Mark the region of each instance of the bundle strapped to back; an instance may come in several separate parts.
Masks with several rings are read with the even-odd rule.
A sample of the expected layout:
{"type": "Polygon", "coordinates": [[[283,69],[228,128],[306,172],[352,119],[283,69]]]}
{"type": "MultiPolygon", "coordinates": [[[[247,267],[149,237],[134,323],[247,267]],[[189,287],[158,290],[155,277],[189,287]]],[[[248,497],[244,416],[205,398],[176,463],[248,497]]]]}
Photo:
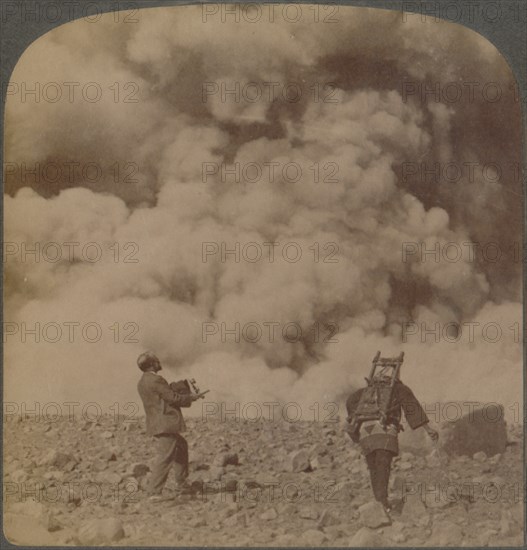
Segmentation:
{"type": "Polygon", "coordinates": [[[395,408],[392,402],[394,388],[396,381],[399,377],[399,372],[404,359],[404,352],[401,352],[399,356],[394,358],[381,357],[379,350],[373,359],[370,375],[366,380],[367,386],[362,393],[356,409],[353,414],[350,427],[352,432],[357,432],[364,421],[379,420],[383,426],[386,426],[387,420],[391,409],[395,408]]]}

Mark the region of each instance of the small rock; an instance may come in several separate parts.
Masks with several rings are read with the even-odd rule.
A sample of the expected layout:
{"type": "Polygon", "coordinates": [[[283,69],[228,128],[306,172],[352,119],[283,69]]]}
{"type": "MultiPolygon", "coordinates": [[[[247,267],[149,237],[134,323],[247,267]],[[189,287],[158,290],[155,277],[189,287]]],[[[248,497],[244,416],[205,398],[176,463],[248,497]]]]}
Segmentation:
{"type": "Polygon", "coordinates": [[[312,507],[305,507],[300,509],[299,513],[299,517],[303,519],[310,519],[315,520],[317,519],[319,515],[317,510],[312,507]]]}
{"type": "Polygon", "coordinates": [[[350,541],[348,546],[355,547],[380,547],[385,546],[385,542],[383,538],[379,533],[370,529],[366,527],[363,527],[357,531],[350,541]]]}
{"type": "Polygon", "coordinates": [[[109,462],[112,461],[116,461],[117,457],[116,458],[116,453],[111,449],[106,449],[101,452],[100,457],[101,459],[109,462]]]}
{"type": "Polygon", "coordinates": [[[137,463],[132,465],[131,469],[131,473],[134,478],[138,479],[146,475],[150,470],[149,466],[143,463],[137,463]]]}
{"type": "Polygon", "coordinates": [[[511,526],[509,521],[506,517],[502,517],[500,521],[500,531],[501,535],[505,536],[509,536],[511,533],[511,526]]]}
{"type": "Polygon", "coordinates": [[[389,527],[384,529],[383,533],[387,537],[394,542],[398,543],[402,543],[406,542],[407,538],[403,531],[404,531],[404,525],[400,522],[396,521],[389,527]]]}
{"type": "Polygon", "coordinates": [[[237,491],[238,483],[237,479],[231,479],[233,478],[225,480],[225,490],[228,492],[233,492],[237,491]]]}
{"type": "Polygon", "coordinates": [[[77,535],[80,543],[86,545],[95,545],[120,541],[125,535],[121,521],[115,518],[108,518],[106,519],[100,519],[92,520],[86,523],[79,528],[77,535]]]}
{"type": "Polygon", "coordinates": [[[286,467],[287,471],[295,473],[306,471],[310,469],[309,455],[307,451],[301,449],[301,450],[294,451],[288,455],[286,462],[286,467]]]}
{"type": "Polygon", "coordinates": [[[405,494],[403,497],[403,507],[400,519],[405,523],[409,523],[422,526],[428,524],[430,517],[428,513],[421,497],[419,494],[405,494]]]}
{"type": "Polygon", "coordinates": [[[131,422],[125,422],[123,427],[124,431],[131,432],[136,432],[140,430],[141,428],[141,424],[140,426],[139,422],[133,421],[129,421],[131,422]]]}
{"type": "Polygon", "coordinates": [[[211,467],[208,471],[207,477],[209,481],[220,481],[225,473],[225,469],[222,467],[216,466],[211,467]]]}
{"type": "Polygon", "coordinates": [[[227,518],[223,521],[223,525],[227,527],[243,527],[243,528],[247,527],[248,523],[247,517],[245,513],[241,513],[239,514],[235,514],[227,518]]]}
{"type": "Polygon", "coordinates": [[[259,518],[266,521],[275,519],[279,516],[275,508],[270,508],[261,514],[260,514],[259,518]]]}
{"type": "Polygon", "coordinates": [[[104,439],[109,439],[114,438],[114,434],[110,431],[105,431],[101,433],[101,437],[104,439]]]}
{"type": "Polygon", "coordinates": [[[81,429],[81,431],[87,431],[98,425],[99,424],[97,422],[89,421],[86,422],[85,422],[81,429]]]}
{"type": "Polygon", "coordinates": [[[360,506],[358,509],[361,521],[364,526],[374,529],[391,523],[390,519],[386,513],[381,503],[373,501],[360,506]]]}
{"type": "Polygon", "coordinates": [[[441,485],[437,485],[433,491],[431,486],[429,491],[428,489],[424,496],[424,503],[427,508],[444,508],[450,505],[453,501],[449,496],[441,485]]]}
{"type": "Polygon", "coordinates": [[[37,462],[37,466],[52,466],[60,470],[72,471],[79,462],[70,454],[59,452],[53,449],[44,454],[37,462]]]}
{"type": "Polygon", "coordinates": [[[64,473],[58,470],[52,470],[48,472],[47,472],[43,475],[44,479],[49,480],[56,480],[61,481],[64,477],[64,473]]]}
{"type": "Polygon", "coordinates": [[[119,484],[122,480],[122,476],[115,472],[100,472],[96,477],[96,481],[100,483],[106,483],[110,484],[115,485],[119,484]]]}
{"type": "Polygon", "coordinates": [[[24,482],[29,479],[29,475],[25,470],[19,469],[10,474],[10,478],[13,482],[17,483],[21,483],[24,482]]]}
{"type": "Polygon", "coordinates": [[[485,452],[481,451],[479,451],[473,454],[473,459],[481,463],[486,461],[487,460],[487,456],[485,452]]]}
{"type": "Polygon", "coordinates": [[[340,524],[339,518],[329,509],[325,509],[317,523],[318,528],[323,528],[333,526],[340,524]]]}
{"type": "Polygon", "coordinates": [[[332,494],[331,498],[336,500],[338,502],[347,502],[351,501],[354,497],[354,493],[355,491],[354,487],[352,483],[348,481],[342,482],[337,484],[333,493],[332,494]]]}
{"type": "Polygon", "coordinates": [[[223,452],[225,453],[220,453],[215,456],[213,463],[214,466],[220,467],[224,467],[228,465],[232,465],[235,466],[239,464],[239,458],[237,453],[229,453],[223,452]]]}
{"type": "Polygon", "coordinates": [[[309,546],[321,546],[325,542],[327,542],[327,538],[325,534],[321,531],[316,529],[309,529],[303,533],[302,537],[302,541],[304,545],[309,546]]]}
{"type": "Polygon", "coordinates": [[[207,526],[207,523],[203,517],[199,517],[188,520],[187,524],[191,527],[194,528],[204,527],[207,526]]]}
{"type": "Polygon", "coordinates": [[[462,546],[463,533],[460,527],[455,523],[445,520],[441,520],[434,523],[432,531],[432,540],[439,546],[462,546]]]}

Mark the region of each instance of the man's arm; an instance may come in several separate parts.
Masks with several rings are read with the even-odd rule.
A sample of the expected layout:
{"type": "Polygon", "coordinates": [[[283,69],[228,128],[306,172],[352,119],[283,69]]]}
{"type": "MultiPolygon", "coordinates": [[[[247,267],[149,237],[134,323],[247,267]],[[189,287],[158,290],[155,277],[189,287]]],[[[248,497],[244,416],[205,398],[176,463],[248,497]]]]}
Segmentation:
{"type": "Polygon", "coordinates": [[[353,416],[360,400],[361,394],[362,396],[363,389],[359,389],[350,395],[346,401],[346,406],[348,417],[350,420],[353,416]]]}
{"type": "Polygon", "coordinates": [[[414,430],[420,427],[423,427],[433,441],[438,441],[438,432],[429,426],[429,418],[410,388],[401,383],[398,388],[399,393],[399,397],[404,413],[406,419],[411,428],[414,430]]]}
{"type": "Polygon", "coordinates": [[[156,376],[154,390],[164,401],[172,405],[179,407],[189,407],[195,399],[189,394],[180,394],[173,391],[170,387],[168,383],[165,379],[158,375],[156,376]]]}

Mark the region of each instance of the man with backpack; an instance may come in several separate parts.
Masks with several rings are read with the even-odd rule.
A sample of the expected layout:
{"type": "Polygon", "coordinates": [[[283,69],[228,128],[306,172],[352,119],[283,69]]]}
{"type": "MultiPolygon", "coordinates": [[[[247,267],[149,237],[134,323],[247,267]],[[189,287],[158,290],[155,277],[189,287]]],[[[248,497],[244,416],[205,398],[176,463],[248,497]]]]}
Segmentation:
{"type": "Polygon", "coordinates": [[[349,396],[346,403],[348,418],[347,431],[353,441],[358,442],[365,457],[370,474],[372,488],[375,500],[382,504],[386,512],[390,511],[388,500],[388,486],[392,459],[399,454],[398,441],[398,432],[402,430],[401,423],[402,410],[411,429],[423,427],[433,441],[438,441],[438,432],[429,426],[429,419],[410,388],[400,381],[399,374],[404,355],[402,354],[397,358],[381,358],[379,351],[374,359],[371,374],[366,388],[361,388],[349,396]],[[386,372],[391,368],[391,375],[386,372]]]}

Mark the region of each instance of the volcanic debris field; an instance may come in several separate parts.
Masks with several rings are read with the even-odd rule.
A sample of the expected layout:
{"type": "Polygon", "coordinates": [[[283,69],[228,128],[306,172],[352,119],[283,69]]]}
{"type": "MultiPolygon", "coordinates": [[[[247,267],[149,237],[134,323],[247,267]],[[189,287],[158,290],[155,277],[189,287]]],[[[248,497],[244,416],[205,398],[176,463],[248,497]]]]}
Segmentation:
{"type": "MultiPolygon", "coordinates": [[[[482,450],[468,456],[460,449],[439,451],[421,434],[401,446],[400,456],[394,461],[390,483],[392,508],[390,525],[372,501],[369,477],[363,457],[343,430],[341,423],[267,421],[187,419],[190,464],[189,482],[194,490],[174,498],[174,479],[170,475],[161,502],[150,502],[144,490],[156,452],[152,439],[144,433],[144,419],[130,423],[108,416],[92,422],[62,418],[52,423],[18,419],[4,423],[4,533],[12,543],[49,545],[210,546],[519,546],[523,544],[522,425],[501,423],[505,436],[500,453],[490,456],[482,450]]],[[[448,430],[440,430],[443,444],[448,430]]]]}

